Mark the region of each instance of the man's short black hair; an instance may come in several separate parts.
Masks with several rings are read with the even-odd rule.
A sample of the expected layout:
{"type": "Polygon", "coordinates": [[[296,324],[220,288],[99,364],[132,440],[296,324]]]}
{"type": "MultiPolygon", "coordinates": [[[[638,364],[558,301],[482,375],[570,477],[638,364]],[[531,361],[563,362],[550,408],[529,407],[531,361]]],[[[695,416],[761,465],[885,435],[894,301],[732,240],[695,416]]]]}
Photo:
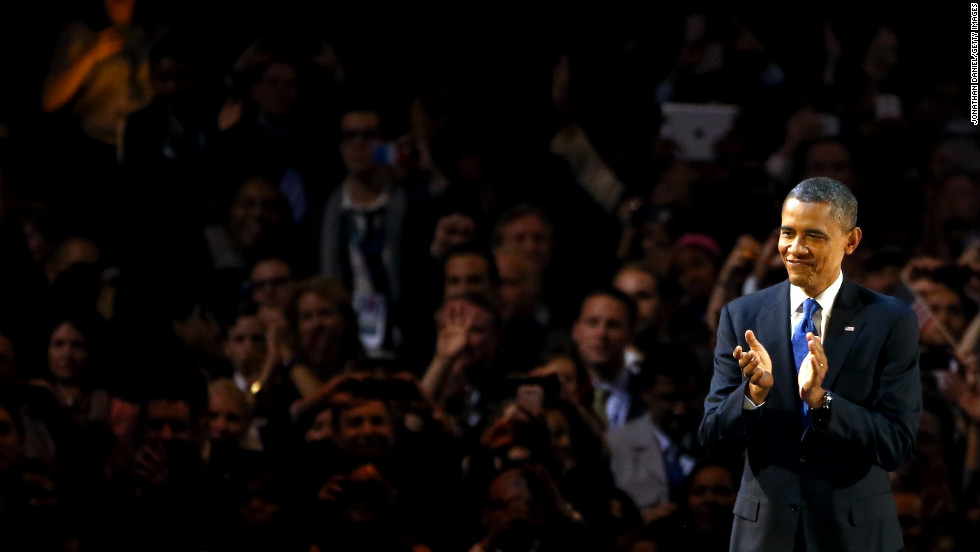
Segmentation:
{"type": "Polygon", "coordinates": [[[814,177],[802,181],[793,188],[786,196],[783,204],[791,198],[796,199],[801,202],[814,203],[831,203],[831,214],[839,223],[842,231],[847,232],[857,226],[858,203],[856,198],[849,188],[837,180],[827,177],[814,177]]]}
{"type": "Polygon", "coordinates": [[[593,290],[585,295],[580,303],[580,311],[579,318],[581,315],[581,310],[589,299],[596,297],[609,297],[623,304],[627,310],[628,320],[628,326],[631,332],[635,330],[638,314],[636,304],[632,297],[616,288],[611,286],[604,286],[593,290]]]}

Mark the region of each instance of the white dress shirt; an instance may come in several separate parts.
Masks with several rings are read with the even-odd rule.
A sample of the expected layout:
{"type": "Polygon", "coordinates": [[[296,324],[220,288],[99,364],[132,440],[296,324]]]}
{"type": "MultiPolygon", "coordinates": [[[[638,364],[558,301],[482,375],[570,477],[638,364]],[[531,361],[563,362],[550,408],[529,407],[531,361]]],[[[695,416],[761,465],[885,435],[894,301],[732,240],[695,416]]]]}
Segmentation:
{"type": "MultiPolygon", "coordinates": [[[[826,289],[814,298],[820,306],[814,311],[813,318],[814,327],[819,328],[818,338],[821,344],[825,343],[825,335],[834,302],[843,282],[843,275],[841,271],[834,282],[826,289]]],[[[789,314],[790,335],[792,336],[803,317],[803,304],[809,297],[802,289],[790,284],[790,302],[791,310],[789,314]]],[[[743,399],[743,410],[753,410],[765,403],[755,405],[746,395],[743,399]]]]}

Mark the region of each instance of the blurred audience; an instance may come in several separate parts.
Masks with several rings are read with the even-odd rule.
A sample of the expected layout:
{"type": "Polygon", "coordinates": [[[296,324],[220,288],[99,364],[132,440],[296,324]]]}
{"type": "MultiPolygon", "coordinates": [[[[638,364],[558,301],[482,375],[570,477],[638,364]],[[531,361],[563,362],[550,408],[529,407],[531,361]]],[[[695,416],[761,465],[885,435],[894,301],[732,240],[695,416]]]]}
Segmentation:
{"type": "MultiPolygon", "coordinates": [[[[4,92],[35,100],[0,108],[0,548],[14,550],[486,550],[727,550],[741,458],[707,458],[690,437],[700,418],[720,312],[726,303],[786,278],[776,246],[781,198],[801,178],[829,175],[851,188],[859,198],[863,245],[844,262],[845,277],[911,304],[919,317],[924,409],[913,460],[892,475],[907,550],[966,550],[980,523],[980,140],[969,120],[967,89],[946,52],[960,47],[947,30],[954,10],[895,7],[886,15],[854,16],[831,6],[774,8],[766,19],[733,6],[659,6],[654,17],[573,18],[555,25],[505,26],[506,34],[410,14],[381,19],[369,9],[265,5],[230,25],[228,5],[91,0],[29,20],[11,55],[4,92]],[[739,114],[698,160],[680,143],[715,133],[667,137],[668,103],[727,104],[739,114]],[[790,32],[768,21],[799,21],[790,32]]],[[[717,125],[704,109],[698,124],[717,125]]]]}

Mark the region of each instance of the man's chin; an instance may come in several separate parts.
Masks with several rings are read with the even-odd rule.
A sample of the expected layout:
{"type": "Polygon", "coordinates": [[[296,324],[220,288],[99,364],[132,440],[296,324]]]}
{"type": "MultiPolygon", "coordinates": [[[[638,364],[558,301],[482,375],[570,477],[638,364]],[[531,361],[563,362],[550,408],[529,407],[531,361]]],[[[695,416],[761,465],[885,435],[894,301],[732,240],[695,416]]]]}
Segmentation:
{"type": "Polygon", "coordinates": [[[789,270],[788,274],[788,278],[791,284],[797,287],[805,287],[809,283],[810,279],[810,273],[795,273],[789,270]]]}

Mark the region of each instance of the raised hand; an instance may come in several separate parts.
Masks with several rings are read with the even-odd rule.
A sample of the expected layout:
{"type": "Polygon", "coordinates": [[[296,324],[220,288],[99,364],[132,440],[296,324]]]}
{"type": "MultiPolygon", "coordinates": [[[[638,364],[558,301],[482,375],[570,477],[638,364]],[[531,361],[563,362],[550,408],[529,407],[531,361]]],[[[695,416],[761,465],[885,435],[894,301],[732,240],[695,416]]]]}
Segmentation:
{"type": "Polygon", "coordinates": [[[754,404],[758,405],[765,401],[768,394],[774,383],[771,360],[769,354],[752,330],[746,330],[745,337],[751,350],[744,352],[741,346],[737,346],[733,352],[733,356],[738,362],[744,376],[749,381],[748,390],[749,398],[754,404]]]}
{"type": "Polygon", "coordinates": [[[827,359],[820,340],[811,332],[807,332],[807,339],[809,352],[802,363],[798,376],[798,382],[801,399],[813,409],[822,406],[824,390],[821,386],[827,372],[827,359]]]}
{"type": "Polygon", "coordinates": [[[448,362],[455,361],[465,348],[469,332],[472,327],[477,311],[476,307],[465,301],[455,300],[448,303],[437,317],[438,329],[438,334],[436,350],[436,357],[448,362]]]}

